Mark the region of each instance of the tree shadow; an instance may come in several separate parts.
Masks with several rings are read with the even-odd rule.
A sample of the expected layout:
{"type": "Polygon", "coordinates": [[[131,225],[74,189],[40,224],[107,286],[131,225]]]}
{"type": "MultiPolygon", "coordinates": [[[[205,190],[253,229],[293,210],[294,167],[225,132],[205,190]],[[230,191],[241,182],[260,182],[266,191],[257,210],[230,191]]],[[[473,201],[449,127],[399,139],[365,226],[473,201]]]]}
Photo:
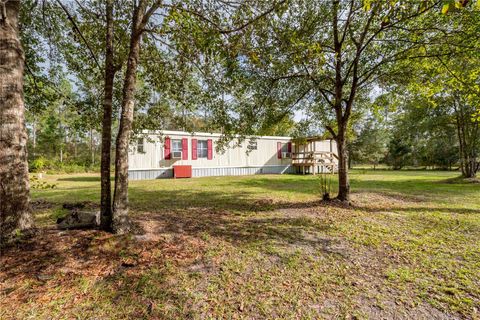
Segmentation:
{"type": "Polygon", "coordinates": [[[243,244],[247,245],[259,243],[272,242],[296,245],[305,245],[315,247],[322,246],[329,242],[326,238],[305,236],[308,232],[321,233],[325,233],[332,227],[327,224],[322,224],[307,218],[295,216],[289,217],[283,217],[273,213],[260,218],[229,215],[219,212],[211,212],[208,210],[200,210],[194,213],[187,211],[181,213],[177,211],[171,211],[152,214],[144,214],[136,216],[135,220],[142,226],[150,224],[146,231],[145,227],[142,231],[157,234],[167,234],[184,235],[196,237],[202,237],[207,234],[210,236],[217,237],[234,244],[243,244]]]}
{"type": "Polygon", "coordinates": [[[468,215],[475,215],[480,214],[480,209],[475,209],[456,207],[457,208],[449,207],[440,207],[418,206],[399,207],[397,206],[385,206],[381,208],[374,208],[367,206],[353,205],[351,209],[355,209],[371,213],[379,213],[391,211],[396,212],[417,212],[415,213],[430,212],[453,213],[468,215]]]}
{"type": "MultiPolygon", "coordinates": [[[[311,194],[320,193],[320,180],[310,175],[305,176],[301,176],[295,175],[295,179],[290,179],[286,180],[280,179],[272,179],[268,177],[264,177],[253,179],[248,179],[234,180],[230,183],[240,188],[258,188],[263,189],[267,191],[285,191],[290,192],[311,194]]],[[[336,175],[332,179],[332,187],[335,187],[337,184],[336,179],[336,175]]]]}
{"type": "MultiPolygon", "coordinates": [[[[44,234],[6,249],[0,258],[0,286],[7,279],[22,279],[29,278],[48,287],[53,282],[61,286],[61,277],[73,278],[93,274],[99,286],[104,285],[118,290],[119,294],[113,301],[130,298],[133,290],[148,272],[171,258],[172,246],[178,251],[188,250],[189,244],[186,238],[206,239],[214,237],[232,244],[238,248],[245,246],[255,246],[261,252],[270,254],[268,244],[282,246],[294,250],[309,250],[330,254],[339,254],[332,248],[340,246],[348,249],[348,242],[328,235],[334,226],[320,213],[327,207],[339,207],[349,213],[359,210],[374,214],[388,211],[411,212],[423,212],[432,210],[446,213],[479,214],[480,210],[467,208],[431,207],[422,204],[423,200],[412,194],[400,194],[395,188],[402,184],[402,190],[414,186],[418,181],[367,181],[357,182],[365,192],[378,193],[387,200],[384,206],[376,206],[355,202],[350,206],[335,202],[322,202],[319,195],[318,200],[304,201],[280,201],[269,198],[271,191],[290,191],[301,193],[315,194],[318,189],[318,181],[314,179],[272,179],[268,177],[232,180],[235,191],[190,189],[174,190],[153,190],[133,184],[130,188],[131,217],[140,227],[134,249],[141,253],[159,249],[161,253],[156,260],[138,262],[131,270],[122,266],[122,255],[130,250],[129,241],[123,242],[122,237],[112,236],[99,231],[82,231],[74,230],[60,233],[56,230],[46,230],[44,234]],[[162,235],[166,234],[173,236],[167,245],[162,235]],[[118,284],[119,280],[125,279],[126,273],[131,281],[118,284]],[[407,200],[403,204],[393,203],[400,198],[407,200]],[[115,250],[106,250],[107,246],[115,246],[115,250]],[[259,188],[265,192],[260,194],[255,190],[259,188]]],[[[160,274],[155,284],[161,288],[162,299],[177,301],[186,308],[185,313],[189,312],[187,297],[181,294],[160,274]]],[[[36,284],[28,298],[33,299],[47,290],[36,284]]],[[[99,177],[72,177],[70,181],[99,181],[99,177]]],[[[194,258],[183,261],[186,267],[197,263],[194,258]]],[[[434,184],[439,181],[422,181],[426,185],[434,184]]],[[[348,259],[348,255],[341,255],[340,259],[348,259]]],[[[419,221],[427,226],[429,221],[419,221]]],[[[143,299],[143,292],[138,299],[143,299]]]]}
{"type": "MultiPolygon", "coordinates": [[[[457,182],[451,179],[416,179],[413,173],[410,178],[399,180],[397,176],[393,175],[390,178],[388,175],[382,179],[363,179],[352,176],[350,180],[353,191],[358,190],[377,192],[384,192],[401,193],[407,195],[417,194],[423,196],[430,196],[434,198],[441,198],[451,194],[454,191],[463,195],[474,195],[480,192],[480,184],[471,183],[469,185],[464,182],[457,182]]],[[[273,191],[289,191],[297,193],[308,194],[320,193],[320,185],[318,180],[311,176],[303,178],[289,180],[269,179],[268,177],[255,179],[243,180],[235,180],[230,183],[241,188],[258,188],[262,189],[267,193],[273,191]]],[[[335,191],[338,186],[336,175],[332,177],[332,189],[335,191]]]]}
{"type": "Polygon", "coordinates": [[[1,264],[0,273],[0,283],[10,278],[14,278],[20,274],[32,279],[42,282],[50,280],[59,269],[64,266],[66,261],[71,253],[75,252],[75,256],[79,259],[84,259],[89,255],[86,249],[90,246],[96,232],[92,230],[88,231],[84,231],[74,230],[67,233],[60,234],[55,228],[40,228],[32,237],[26,238],[2,248],[2,253],[0,257],[1,264]]]}
{"type": "MultiPolygon", "coordinates": [[[[69,304],[70,299],[82,301],[82,297],[86,297],[88,303],[88,294],[80,292],[83,284],[92,283],[89,292],[95,295],[101,293],[101,297],[93,296],[98,304],[117,305],[122,302],[129,307],[128,311],[132,318],[143,318],[151,312],[147,293],[138,294],[145,278],[150,277],[151,266],[161,267],[169,257],[168,253],[160,255],[142,265],[138,258],[141,253],[160,248],[164,252],[165,242],[140,243],[132,240],[130,236],[117,236],[94,230],[73,230],[61,232],[52,228],[39,229],[36,235],[2,248],[0,259],[0,292],[5,308],[1,313],[4,315],[21,306],[38,300],[61,299],[62,304],[69,304]],[[60,287],[62,291],[61,297],[53,293],[60,287]],[[132,255],[136,260],[132,265],[128,259],[132,255]],[[6,308],[10,304],[13,308],[6,308]]],[[[186,305],[186,298],[182,292],[178,292],[160,277],[156,277],[156,284],[162,287],[158,289],[163,299],[167,299],[174,304],[186,305]]],[[[66,306],[65,314],[71,313],[70,306],[66,306]]],[[[175,244],[168,244],[170,250],[175,244]]],[[[51,300],[53,304],[59,301],[51,300]]]]}
{"type": "MultiPolygon", "coordinates": [[[[71,176],[73,177],[60,178],[56,181],[62,181],[81,182],[98,182],[101,180],[100,176],[71,176]]],[[[111,177],[110,180],[113,181],[114,179],[115,178],[111,177]]]]}
{"type": "Polygon", "coordinates": [[[268,192],[261,198],[258,193],[251,191],[242,191],[242,187],[236,191],[222,192],[224,191],[185,190],[146,190],[142,188],[132,187],[130,190],[130,202],[131,208],[135,211],[164,212],[169,210],[174,211],[194,210],[199,209],[203,210],[207,209],[224,211],[249,213],[270,211],[281,208],[302,208],[316,206],[321,204],[320,197],[316,200],[292,202],[273,199],[268,197],[268,192]]]}

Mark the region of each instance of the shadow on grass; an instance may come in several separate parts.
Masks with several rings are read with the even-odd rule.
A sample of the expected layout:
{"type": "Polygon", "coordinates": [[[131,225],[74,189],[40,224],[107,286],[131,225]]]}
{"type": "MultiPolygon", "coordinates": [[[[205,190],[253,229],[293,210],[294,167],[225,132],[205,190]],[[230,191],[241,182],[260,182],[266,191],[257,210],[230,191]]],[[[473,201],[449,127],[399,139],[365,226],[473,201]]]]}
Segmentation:
{"type": "MultiPolygon", "coordinates": [[[[137,257],[154,250],[159,250],[156,260],[140,261],[126,277],[122,267],[123,255],[130,255],[130,249],[120,243],[121,237],[109,236],[97,231],[68,231],[62,235],[56,232],[10,248],[0,260],[0,283],[6,279],[34,278],[39,274],[46,274],[54,279],[64,277],[65,272],[70,278],[80,277],[78,273],[93,270],[113,270],[111,274],[98,276],[98,286],[105,286],[116,295],[111,304],[125,303],[140,306],[147,299],[168,300],[186,312],[176,316],[180,318],[191,311],[187,297],[177,292],[161,269],[157,274],[150,270],[171,261],[172,247],[182,256],[193,247],[187,239],[203,239],[208,242],[208,237],[215,237],[235,245],[237,250],[244,246],[252,246],[270,254],[268,246],[272,244],[285,246],[294,250],[317,250],[328,254],[339,253],[331,249],[341,241],[328,235],[336,225],[318,213],[327,205],[320,201],[298,202],[276,201],[269,199],[269,195],[279,191],[314,194],[318,192],[318,179],[289,177],[279,179],[262,177],[253,179],[233,179],[229,184],[234,186],[233,190],[201,190],[197,188],[176,190],[169,189],[155,190],[133,185],[130,189],[130,202],[133,219],[141,226],[145,235],[157,235],[156,240],[150,242],[148,248],[130,256],[137,257]],[[103,249],[109,239],[116,240],[109,246],[117,249],[113,252],[103,249]],[[160,240],[165,233],[173,236],[170,243],[160,240]],[[279,209],[290,209],[274,212],[279,209]]],[[[440,183],[436,180],[407,180],[395,181],[387,176],[385,180],[353,180],[354,189],[361,189],[366,192],[381,193],[386,197],[386,205],[375,209],[367,204],[349,207],[342,207],[347,215],[357,210],[374,213],[382,211],[418,212],[431,211],[478,214],[480,210],[457,208],[428,206],[409,192],[403,193],[415,187],[429,194],[446,194],[452,191],[451,186],[440,183]],[[396,197],[406,199],[406,206],[396,205],[393,201],[396,197]]],[[[99,177],[62,178],[66,181],[99,181],[99,177]]],[[[418,223],[426,228],[432,226],[432,221],[419,219],[418,223]]],[[[434,227],[448,231],[452,226],[447,222],[434,227]]],[[[466,195],[471,191],[455,186],[456,190],[466,195]]],[[[202,258],[203,252],[199,250],[190,256],[202,258]]],[[[184,263],[188,266],[197,263],[192,259],[184,263]]],[[[35,300],[35,294],[41,294],[40,289],[34,294],[28,298],[35,300]]],[[[46,279],[46,287],[56,287],[46,279]]],[[[137,307],[142,311],[148,310],[148,306],[137,307]]],[[[282,193],[276,193],[274,198],[279,199],[282,193]]],[[[136,314],[137,319],[146,314],[136,314]]],[[[142,246],[139,240],[134,246],[142,246]]],[[[329,206],[340,206],[332,202],[329,206]]],[[[57,201],[64,195],[58,194],[57,201]]],[[[83,198],[91,195],[84,193],[83,198]]]]}
{"type": "Polygon", "coordinates": [[[162,212],[167,210],[180,211],[190,210],[193,211],[206,209],[226,211],[237,213],[250,213],[268,211],[286,207],[291,208],[304,208],[316,206],[320,203],[320,199],[318,200],[306,202],[280,202],[269,199],[266,193],[265,197],[259,198],[259,194],[251,191],[237,191],[233,192],[189,190],[147,190],[140,188],[131,188],[129,192],[131,208],[136,211],[162,212]]]}
{"type": "Polygon", "coordinates": [[[186,235],[195,237],[214,236],[234,244],[255,245],[264,245],[269,243],[286,244],[297,246],[307,246],[317,249],[325,248],[333,241],[326,236],[318,236],[330,230],[331,225],[319,222],[307,217],[299,216],[284,216],[269,214],[258,217],[248,217],[238,216],[206,210],[198,210],[194,213],[188,210],[182,212],[173,211],[151,214],[146,213],[134,217],[140,226],[149,226],[143,229],[143,233],[186,235]]]}
{"type": "MultiPolygon", "coordinates": [[[[59,178],[58,181],[62,181],[81,182],[100,182],[100,176],[77,176],[73,177],[59,178]]],[[[113,181],[114,179],[112,176],[110,180],[113,181]]]]}
{"type": "Polygon", "coordinates": [[[354,209],[359,210],[371,213],[380,213],[392,211],[395,212],[414,212],[418,213],[431,212],[437,212],[451,214],[456,213],[454,214],[476,215],[480,215],[480,210],[458,207],[456,208],[442,207],[420,206],[408,207],[388,206],[388,205],[381,208],[374,208],[367,206],[363,206],[355,205],[351,207],[354,209]]]}
{"type": "MultiPolygon", "coordinates": [[[[402,193],[407,195],[416,194],[422,196],[431,196],[435,198],[441,198],[451,195],[453,192],[460,195],[476,195],[480,190],[480,183],[472,183],[468,184],[460,180],[452,179],[418,178],[414,175],[406,176],[402,179],[398,180],[398,176],[395,172],[390,174],[384,175],[383,179],[363,179],[353,175],[350,179],[353,191],[357,190],[377,192],[388,191],[386,192],[402,193]]],[[[314,194],[320,192],[320,181],[311,176],[306,178],[284,180],[278,179],[261,178],[246,180],[237,180],[230,182],[240,188],[259,188],[265,190],[265,192],[288,191],[306,194],[314,194]]],[[[332,188],[335,192],[339,186],[335,175],[332,181],[332,188]]]]}
{"type": "Polygon", "coordinates": [[[63,267],[70,254],[75,250],[75,256],[80,260],[85,259],[90,254],[86,249],[90,246],[96,231],[69,231],[70,235],[66,237],[62,237],[58,235],[58,231],[51,228],[40,229],[33,237],[26,238],[2,248],[0,268],[0,283],[10,278],[14,279],[19,273],[30,278],[40,281],[46,281],[52,279],[52,273],[63,267]]]}
{"type": "MultiPolygon", "coordinates": [[[[272,179],[269,177],[265,177],[250,179],[233,180],[231,184],[239,188],[260,188],[266,191],[283,191],[299,193],[315,194],[320,192],[320,180],[312,176],[294,176],[287,179],[272,179]]],[[[332,187],[336,188],[337,181],[336,183],[335,177],[332,181],[332,187]]]]}
{"type": "Polygon", "coordinates": [[[162,192],[150,191],[140,193],[143,199],[140,203],[138,197],[133,196],[132,207],[142,212],[134,214],[134,218],[143,229],[142,233],[160,234],[164,233],[200,237],[206,234],[224,239],[230,242],[249,244],[267,241],[272,241],[291,244],[315,246],[324,246],[327,240],[318,238],[305,239],[305,231],[325,232],[329,227],[327,224],[323,225],[300,215],[287,216],[274,210],[287,208],[292,210],[318,207],[322,201],[296,202],[277,202],[267,199],[255,199],[253,194],[249,192],[238,192],[226,194],[221,192],[204,192],[183,190],[179,192],[162,190],[162,192]],[[150,230],[146,231],[142,226],[149,225],[150,230]]]}
{"type": "MultiPolygon", "coordinates": [[[[37,313],[45,312],[44,318],[70,317],[75,318],[81,312],[83,318],[116,318],[149,319],[152,312],[151,298],[185,308],[186,316],[189,313],[186,295],[166,281],[168,274],[161,268],[169,254],[155,256],[145,266],[134,259],[132,264],[126,263],[128,257],[138,257],[139,252],[159,250],[163,252],[165,243],[140,244],[132,241],[126,236],[114,236],[97,230],[73,230],[60,233],[52,229],[42,229],[33,238],[26,238],[21,241],[3,248],[0,257],[0,291],[3,305],[2,316],[14,315],[13,318],[23,318],[26,308],[30,314],[30,306],[37,313]],[[48,298],[50,304],[36,305],[31,302],[48,298]],[[50,306],[61,302],[62,310],[56,310],[50,306]],[[95,299],[95,308],[90,307],[91,299],[95,299]],[[82,305],[82,301],[89,307],[85,309],[82,305]],[[74,305],[65,302],[76,301],[74,305]],[[59,297],[57,293],[59,289],[62,293],[59,297]],[[151,263],[155,268],[148,268],[151,263]]],[[[184,314],[180,313],[173,318],[183,318],[184,314]]],[[[170,251],[177,244],[169,245],[170,251]]]]}
{"type": "Polygon", "coordinates": [[[249,198],[249,193],[245,192],[234,194],[230,197],[225,197],[222,193],[204,192],[188,192],[184,191],[180,194],[164,191],[157,197],[160,207],[151,207],[143,212],[135,215],[135,219],[144,225],[149,222],[156,227],[149,232],[161,233],[185,234],[198,237],[205,233],[214,236],[219,237],[231,242],[251,243],[261,241],[272,241],[313,246],[324,245],[324,239],[309,239],[305,238],[305,232],[325,234],[332,226],[324,220],[322,212],[327,207],[337,207],[347,212],[361,211],[371,213],[392,212],[413,212],[417,213],[430,212],[453,213],[475,215],[480,214],[480,210],[460,207],[444,207],[423,205],[421,200],[416,199],[414,204],[410,204],[411,199],[386,193],[381,195],[386,200],[385,204],[379,207],[357,204],[350,206],[334,201],[328,203],[320,201],[298,202],[272,202],[260,200],[254,201],[249,198]],[[394,203],[394,199],[407,202],[394,203]],[[170,203],[168,199],[175,199],[170,203]]]}

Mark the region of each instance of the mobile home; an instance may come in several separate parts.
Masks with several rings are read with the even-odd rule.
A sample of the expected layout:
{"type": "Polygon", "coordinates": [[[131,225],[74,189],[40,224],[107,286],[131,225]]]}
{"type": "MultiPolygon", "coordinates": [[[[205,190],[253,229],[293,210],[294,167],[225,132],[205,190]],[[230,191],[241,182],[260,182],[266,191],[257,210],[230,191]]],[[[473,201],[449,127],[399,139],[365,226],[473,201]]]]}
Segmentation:
{"type": "Polygon", "coordinates": [[[249,137],[239,145],[237,141],[231,141],[222,151],[215,148],[222,134],[212,133],[193,133],[178,131],[163,131],[159,132],[150,132],[135,140],[132,144],[129,151],[129,179],[133,180],[167,178],[175,177],[174,170],[188,169],[187,177],[265,174],[301,173],[311,173],[322,172],[326,170],[335,170],[336,141],[331,140],[308,139],[302,144],[293,142],[291,137],[268,136],[249,137]]]}

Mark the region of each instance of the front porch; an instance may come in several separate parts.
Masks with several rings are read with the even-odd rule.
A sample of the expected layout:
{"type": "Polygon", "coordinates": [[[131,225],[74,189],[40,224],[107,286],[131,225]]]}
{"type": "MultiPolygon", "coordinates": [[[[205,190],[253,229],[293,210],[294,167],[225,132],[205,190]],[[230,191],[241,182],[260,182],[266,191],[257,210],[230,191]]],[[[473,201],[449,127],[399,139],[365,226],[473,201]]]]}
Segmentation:
{"type": "Polygon", "coordinates": [[[292,160],[292,165],[295,169],[295,173],[306,174],[333,173],[337,171],[338,158],[333,149],[332,140],[329,140],[329,147],[330,151],[325,151],[324,147],[322,151],[318,151],[319,148],[318,143],[324,143],[324,139],[317,137],[311,137],[295,142],[293,148],[291,156],[292,160]]]}

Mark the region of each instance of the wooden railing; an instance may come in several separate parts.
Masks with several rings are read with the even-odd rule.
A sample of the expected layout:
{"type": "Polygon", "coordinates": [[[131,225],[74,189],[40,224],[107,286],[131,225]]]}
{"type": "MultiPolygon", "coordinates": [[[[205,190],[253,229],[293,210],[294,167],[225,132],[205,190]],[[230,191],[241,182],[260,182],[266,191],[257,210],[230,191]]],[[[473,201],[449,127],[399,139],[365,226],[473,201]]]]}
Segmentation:
{"type": "Polygon", "coordinates": [[[336,154],[332,152],[318,151],[309,151],[307,152],[296,152],[292,153],[292,165],[324,165],[335,164],[335,159],[339,160],[336,154]]]}

